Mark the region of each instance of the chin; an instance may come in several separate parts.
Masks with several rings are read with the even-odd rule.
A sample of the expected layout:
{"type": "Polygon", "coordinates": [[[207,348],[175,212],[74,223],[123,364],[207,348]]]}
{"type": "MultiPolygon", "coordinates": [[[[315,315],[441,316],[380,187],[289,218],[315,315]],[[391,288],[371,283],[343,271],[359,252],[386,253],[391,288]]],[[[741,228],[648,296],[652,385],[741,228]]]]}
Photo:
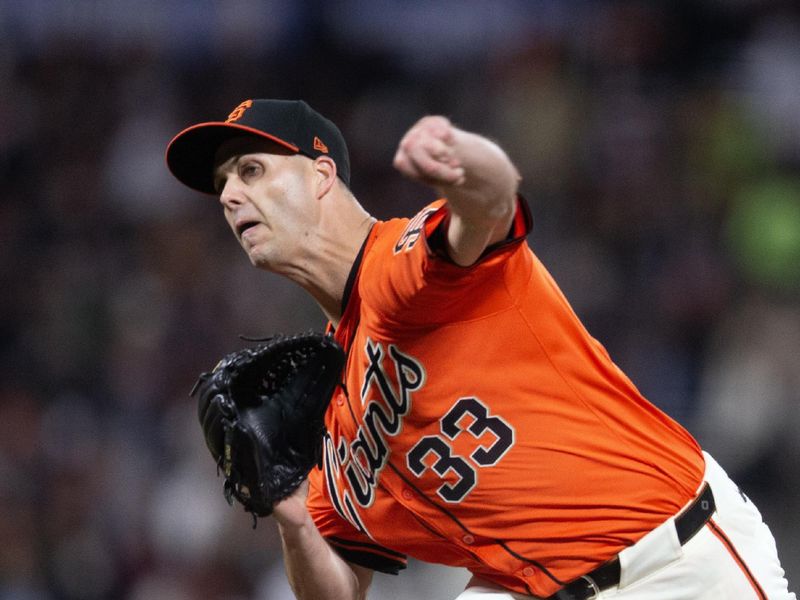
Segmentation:
{"type": "Polygon", "coordinates": [[[255,254],[249,254],[248,257],[252,266],[259,268],[266,268],[268,263],[265,258],[259,255],[255,254]]]}
{"type": "Polygon", "coordinates": [[[269,257],[259,253],[255,252],[256,253],[248,253],[248,257],[252,265],[257,268],[264,270],[272,270],[272,262],[269,257]]]}

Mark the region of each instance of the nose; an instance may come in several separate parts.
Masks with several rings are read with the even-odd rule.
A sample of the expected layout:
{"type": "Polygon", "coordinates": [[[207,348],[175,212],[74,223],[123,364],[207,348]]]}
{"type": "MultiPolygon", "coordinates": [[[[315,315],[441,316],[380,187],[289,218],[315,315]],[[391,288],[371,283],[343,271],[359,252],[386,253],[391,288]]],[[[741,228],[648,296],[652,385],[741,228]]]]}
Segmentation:
{"type": "Polygon", "coordinates": [[[235,177],[228,177],[226,180],[219,195],[219,202],[226,208],[230,209],[245,203],[242,195],[235,184],[235,177]]]}

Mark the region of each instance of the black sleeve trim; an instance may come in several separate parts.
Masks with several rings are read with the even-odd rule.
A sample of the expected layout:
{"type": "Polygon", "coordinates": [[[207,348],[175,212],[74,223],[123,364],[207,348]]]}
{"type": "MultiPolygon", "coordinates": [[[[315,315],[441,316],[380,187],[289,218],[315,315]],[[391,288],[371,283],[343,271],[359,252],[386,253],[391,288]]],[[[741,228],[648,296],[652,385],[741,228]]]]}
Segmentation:
{"type": "Polygon", "coordinates": [[[337,553],[346,561],[383,573],[395,575],[407,567],[407,559],[405,555],[377,545],[353,541],[335,537],[328,537],[327,540],[337,553]]]}
{"type": "MultiPolygon", "coordinates": [[[[506,238],[486,248],[476,262],[476,264],[482,261],[489,255],[498,250],[521,240],[530,233],[533,224],[529,206],[526,200],[521,194],[517,194],[517,204],[516,211],[506,238]]],[[[446,233],[449,223],[450,215],[445,203],[437,212],[444,211],[444,216],[438,220],[432,230],[428,230],[427,235],[428,246],[434,254],[450,263],[454,264],[447,251],[446,233]]]]}

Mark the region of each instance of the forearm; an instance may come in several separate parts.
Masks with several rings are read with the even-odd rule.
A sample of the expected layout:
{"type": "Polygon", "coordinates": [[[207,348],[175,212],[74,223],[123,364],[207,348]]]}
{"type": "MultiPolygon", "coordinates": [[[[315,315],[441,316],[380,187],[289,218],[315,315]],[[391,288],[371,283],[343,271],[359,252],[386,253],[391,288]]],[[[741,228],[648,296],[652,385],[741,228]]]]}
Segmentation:
{"type": "Polygon", "coordinates": [[[505,238],[508,233],[515,213],[517,188],[520,180],[519,173],[506,153],[488,138],[456,128],[446,117],[430,116],[422,119],[409,130],[401,141],[394,160],[395,167],[406,176],[432,186],[447,200],[451,216],[447,234],[448,253],[453,261],[464,266],[473,264],[487,247],[505,238]]]}
{"type": "Polygon", "coordinates": [[[330,547],[317,530],[310,516],[300,524],[278,524],[282,543],[285,568],[289,582],[298,600],[363,600],[366,596],[368,582],[361,581],[349,564],[345,561],[330,547]]]}
{"type": "Polygon", "coordinates": [[[474,226],[490,227],[499,222],[509,222],[514,212],[516,194],[520,178],[518,172],[505,152],[493,142],[482,136],[453,127],[451,149],[453,163],[459,165],[463,171],[463,177],[455,182],[445,181],[436,186],[440,194],[447,198],[451,211],[474,226]]]}
{"type": "Polygon", "coordinates": [[[519,178],[518,172],[506,154],[495,144],[482,136],[455,129],[453,136],[453,155],[465,172],[462,180],[452,184],[438,186],[439,193],[447,199],[451,217],[447,235],[448,251],[452,259],[459,264],[470,265],[480,257],[486,248],[506,238],[516,207],[516,197],[519,178]]]}

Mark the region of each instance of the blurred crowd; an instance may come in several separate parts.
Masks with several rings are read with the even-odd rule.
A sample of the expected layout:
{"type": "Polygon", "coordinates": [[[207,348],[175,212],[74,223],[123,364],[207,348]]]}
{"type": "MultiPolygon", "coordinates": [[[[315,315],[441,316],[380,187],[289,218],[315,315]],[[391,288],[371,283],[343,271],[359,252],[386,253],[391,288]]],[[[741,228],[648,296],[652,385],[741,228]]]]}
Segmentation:
{"type": "MultiPolygon", "coordinates": [[[[198,374],[243,342],[237,337],[322,328],[323,316],[298,288],[252,268],[227,229],[215,199],[186,191],[167,174],[162,153],[171,136],[190,123],[223,118],[243,99],[257,97],[303,98],[339,124],[350,144],[353,192],[376,217],[409,216],[433,197],[431,191],[401,179],[390,166],[397,141],[414,120],[428,113],[448,114],[457,124],[497,139],[517,163],[535,220],[530,243],[555,276],[587,326],[650,399],[684,424],[758,502],[775,535],[791,586],[800,578],[800,435],[800,11],[794,2],[743,0],[652,2],[629,0],[541,1],[282,0],[180,1],[0,0],[0,494],[0,600],[283,600],[290,597],[281,569],[279,540],[269,519],[252,531],[249,516],[225,503],[188,394],[198,374]]],[[[376,577],[376,599],[452,598],[465,575],[413,563],[409,574],[376,577]]]]}

